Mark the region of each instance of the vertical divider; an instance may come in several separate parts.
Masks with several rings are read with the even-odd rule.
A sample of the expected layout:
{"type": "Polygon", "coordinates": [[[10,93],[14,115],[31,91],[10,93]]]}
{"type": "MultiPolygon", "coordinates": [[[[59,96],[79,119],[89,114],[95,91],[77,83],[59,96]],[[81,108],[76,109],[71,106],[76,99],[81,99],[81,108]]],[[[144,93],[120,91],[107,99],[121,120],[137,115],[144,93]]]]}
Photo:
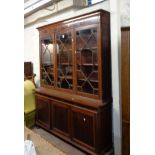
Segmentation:
{"type": "Polygon", "coordinates": [[[57,87],[57,51],[56,38],[56,32],[53,33],[54,39],[52,40],[54,40],[53,44],[54,43],[53,49],[54,47],[54,52],[53,50],[54,54],[54,87],[57,87]]]}
{"type": "Polygon", "coordinates": [[[39,54],[40,62],[39,60],[40,70],[40,86],[42,86],[42,48],[41,37],[39,33],[39,54]]]}
{"type": "Polygon", "coordinates": [[[72,55],[73,61],[72,59],[72,64],[73,68],[72,66],[73,72],[73,92],[76,93],[77,91],[77,80],[76,65],[76,48],[75,33],[75,29],[73,29],[72,32],[72,55]]]}
{"type": "Polygon", "coordinates": [[[98,63],[97,61],[98,65],[98,80],[99,84],[98,85],[99,95],[99,99],[102,99],[102,51],[103,53],[102,48],[102,39],[101,34],[102,36],[102,30],[101,25],[100,23],[97,27],[97,38],[98,46],[97,44],[98,50],[97,56],[98,54],[97,58],[98,56],[98,63]]]}

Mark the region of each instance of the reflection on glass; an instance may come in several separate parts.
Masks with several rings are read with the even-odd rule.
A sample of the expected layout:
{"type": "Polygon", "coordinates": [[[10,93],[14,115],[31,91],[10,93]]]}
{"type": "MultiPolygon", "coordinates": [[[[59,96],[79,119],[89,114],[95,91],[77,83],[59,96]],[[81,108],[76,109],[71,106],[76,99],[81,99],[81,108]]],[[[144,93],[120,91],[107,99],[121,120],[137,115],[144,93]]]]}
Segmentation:
{"type": "Polygon", "coordinates": [[[93,28],[89,29],[85,29],[77,31],[76,32],[76,54],[77,72],[77,90],[80,92],[90,93],[91,94],[98,95],[98,71],[97,52],[97,28],[93,28]]]}
{"type": "Polygon", "coordinates": [[[53,65],[53,42],[52,38],[46,38],[40,41],[42,42],[41,46],[42,62],[42,78],[41,76],[42,80],[42,84],[50,86],[54,86],[54,80],[53,65]]]}
{"type": "Polygon", "coordinates": [[[68,89],[72,89],[73,88],[72,65],[72,37],[71,32],[64,32],[66,33],[57,32],[56,37],[56,42],[57,58],[58,75],[57,80],[57,87],[62,88],[68,89]]]}
{"type": "Polygon", "coordinates": [[[43,64],[52,64],[53,62],[52,63],[53,49],[53,44],[49,44],[49,45],[42,44],[42,50],[44,51],[43,56],[43,62],[42,60],[43,64]]]}

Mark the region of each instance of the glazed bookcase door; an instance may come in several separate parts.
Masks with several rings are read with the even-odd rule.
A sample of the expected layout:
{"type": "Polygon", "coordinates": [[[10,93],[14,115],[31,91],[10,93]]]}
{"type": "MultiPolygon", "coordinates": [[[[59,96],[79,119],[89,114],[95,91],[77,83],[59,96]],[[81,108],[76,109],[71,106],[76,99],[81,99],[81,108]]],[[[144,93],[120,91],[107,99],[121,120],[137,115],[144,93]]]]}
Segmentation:
{"type": "Polygon", "coordinates": [[[98,55],[97,36],[97,27],[90,27],[92,28],[88,28],[76,30],[75,34],[76,40],[76,66],[77,84],[77,92],[85,93],[95,95],[99,95],[98,82],[98,59],[98,55]]]}
{"type": "Polygon", "coordinates": [[[54,57],[53,59],[54,53],[54,49],[53,38],[54,40],[52,33],[50,36],[42,38],[41,41],[41,84],[45,86],[51,87],[54,86],[54,57]]]}
{"type": "Polygon", "coordinates": [[[57,31],[56,34],[56,46],[57,68],[57,86],[58,88],[62,88],[68,90],[72,90],[73,88],[73,70],[72,53],[72,32],[68,30],[64,31],[57,31]]]}

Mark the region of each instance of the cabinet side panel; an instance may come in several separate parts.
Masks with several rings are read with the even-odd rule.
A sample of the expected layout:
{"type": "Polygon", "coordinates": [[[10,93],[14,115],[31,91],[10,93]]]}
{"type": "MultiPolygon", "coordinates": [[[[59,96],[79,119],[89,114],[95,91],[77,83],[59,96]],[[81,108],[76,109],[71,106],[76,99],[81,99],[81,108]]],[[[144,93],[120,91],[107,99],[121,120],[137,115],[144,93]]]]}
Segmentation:
{"type": "Polygon", "coordinates": [[[107,105],[103,110],[102,108],[102,111],[97,114],[96,131],[96,138],[97,136],[96,144],[96,148],[98,153],[104,152],[111,148],[112,146],[112,119],[111,104],[107,105]]]}
{"type": "Polygon", "coordinates": [[[122,116],[123,120],[130,121],[130,31],[128,30],[122,30],[121,35],[122,39],[121,52],[121,85],[122,101],[122,116]]]}
{"type": "Polygon", "coordinates": [[[124,122],[122,122],[122,155],[130,155],[130,123],[124,122]]]}
{"type": "Polygon", "coordinates": [[[129,155],[130,153],[130,28],[128,27],[124,27],[122,28],[121,29],[121,90],[122,108],[122,154],[129,155]]]}
{"type": "MultiPolygon", "coordinates": [[[[102,60],[102,79],[103,83],[102,81],[103,93],[102,93],[103,95],[103,100],[107,100],[111,99],[112,95],[111,90],[112,89],[111,82],[111,54],[110,37],[110,23],[104,24],[101,22],[101,33],[102,37],[101,35],[102,41],[101,39],[102,46],[101,44],[102,48],[101,54],[102,60]]],[[[108,15],[104,15],[107,20],[108,22],[110,18],[110,16],[108,15]]]]}

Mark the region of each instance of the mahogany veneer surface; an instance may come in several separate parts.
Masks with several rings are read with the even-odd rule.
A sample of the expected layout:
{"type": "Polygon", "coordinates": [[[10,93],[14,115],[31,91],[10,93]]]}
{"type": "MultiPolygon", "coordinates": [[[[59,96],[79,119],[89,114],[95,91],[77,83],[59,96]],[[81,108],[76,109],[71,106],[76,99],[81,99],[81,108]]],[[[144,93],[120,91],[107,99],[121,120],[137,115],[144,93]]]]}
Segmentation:
{"type": "Polygon", "coordinates": [[[59,137],[86,152],[93,155],[99,155],[103,154],[112,148],[112,116],[111,109],[112,105],[111,82],[111,62],[110,39],[110,13],[103,10],[96,10],[96,11],[72,18],[47,25],[38,28],[39,32],[40,50],[40,88],[37,88],[35,92],[36,97],[37,111],[36,124],[51,133],[59,137]]]}

